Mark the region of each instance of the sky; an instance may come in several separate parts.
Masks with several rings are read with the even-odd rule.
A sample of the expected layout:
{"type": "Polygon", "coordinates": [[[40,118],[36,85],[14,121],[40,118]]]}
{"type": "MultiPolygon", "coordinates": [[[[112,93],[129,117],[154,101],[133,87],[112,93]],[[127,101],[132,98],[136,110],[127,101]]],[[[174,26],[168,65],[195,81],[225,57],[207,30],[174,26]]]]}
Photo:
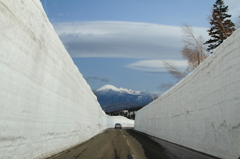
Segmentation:
{"type": "MultiPolygon", "coordinates": [[[[40,0],[49,19],[62,42],[83,76],[94,91],[105,85],[109,84],[119,88],[124,88],[151,93],[160,94],[166,91],[159,88],[162,84],[176,81],[169,75],[164,67],[162,60],[172,62],[183,71],[187,66],[187,62],[182,58],[181,54],[183,34],[180,25],[187,24],[192,27],[195,37],[203,36],[205,40],[209,39],[207,31],[210,27],[208,18],[211,14],[213,4],[216,0],[40,0]]],[[[232,16],[232,21],[237,21],[237,18],[240,14],[240,4],[239,0],[225,0],[224,2],[229,8],[229,12],[232,16]]]]}

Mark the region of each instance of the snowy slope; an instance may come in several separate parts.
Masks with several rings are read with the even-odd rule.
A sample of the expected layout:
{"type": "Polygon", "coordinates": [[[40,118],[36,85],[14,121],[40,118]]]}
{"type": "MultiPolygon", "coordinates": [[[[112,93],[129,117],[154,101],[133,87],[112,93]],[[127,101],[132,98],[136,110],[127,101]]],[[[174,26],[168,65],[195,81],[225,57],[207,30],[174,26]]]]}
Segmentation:
{"type": "Polygon", "coordinates": [[[39,0],[24,0],[20,1],[10,0],[0,0],[0,17],[1,21],[0,30],[0,108],[0,159],[24,159],[45,158],[87,140],[108,127],[113,127],[113,123],[119,120],[123,122],[127,125],[132,125],[134,121],[123,118],[116,118],[107,116],[102,110],[95,96],[75,65],[56,34],[45,13],[39,0]]]}
{"type": "Polygon", "coordinates": [[[106,91],[110,90],[117,91],[121,91],[119,89],[114,86],[110,85],[106,85],[102,87],[97,90],[98,91],[106,91]]]}
{"type": "Polygon", "coordinates": [[[108,110],[114,110],[112,107],[117,104],[121,104],[115,109],[116,110],[120,108],[120,105],[123,106],[122,108],[124,109],[124,104],[122,103],[127,103],[126,108],[130,106],[132,104],[133,107],[135,107],[138,105],[140,106],[148,104],[151,102],[152,102],[152,98],[151,94],[145,93],[140,91],[136,91],[128,89],[122,88],[117,88],[111,85],[105,85],[97,90],[95,93],[98,99],[98,101],[104,110],[110,109],[108,110]]]}

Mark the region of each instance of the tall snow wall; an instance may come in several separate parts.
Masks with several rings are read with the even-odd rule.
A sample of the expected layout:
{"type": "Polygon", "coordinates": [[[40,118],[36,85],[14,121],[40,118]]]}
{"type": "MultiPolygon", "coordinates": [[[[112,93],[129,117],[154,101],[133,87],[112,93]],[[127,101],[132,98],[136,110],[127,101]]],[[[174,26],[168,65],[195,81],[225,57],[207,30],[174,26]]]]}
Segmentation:
{"type": "MultiPolygon", "coordinates": [[[[92,137],[108,127],[113,127],[111,120],[118,121],[114,118],[108,117],[102,110],[95,96],[75,65],[56,34],[45,13],[39,0],[0,0],[0,103],[0,158],[22,159],[44,158],[76,145],[92,137]]],[[[128,119],[120,119],[125,121],[128,119]]]]}
{"type": "Polygon", "coordinates": [[[137,130],[180,145],[205,153],[218,157],[228,159],[238,159],[240,156],[240,28],[214,51],[213,55],[209,56],[197,69],[156,100],[137,112],[134,127],[137,130]]]}

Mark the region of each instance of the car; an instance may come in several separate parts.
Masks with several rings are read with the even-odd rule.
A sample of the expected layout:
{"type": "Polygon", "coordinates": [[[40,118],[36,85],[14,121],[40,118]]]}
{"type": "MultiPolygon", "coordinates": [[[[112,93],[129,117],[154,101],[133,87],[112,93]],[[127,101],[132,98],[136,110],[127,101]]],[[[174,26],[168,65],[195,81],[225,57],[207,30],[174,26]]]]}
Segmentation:
{"type": "Polygon", "coordinates": [[[122,125],[120,123],[116,123],[115,125],[115,129],[118,129],[116,128],[122,129],[122,125]]]}

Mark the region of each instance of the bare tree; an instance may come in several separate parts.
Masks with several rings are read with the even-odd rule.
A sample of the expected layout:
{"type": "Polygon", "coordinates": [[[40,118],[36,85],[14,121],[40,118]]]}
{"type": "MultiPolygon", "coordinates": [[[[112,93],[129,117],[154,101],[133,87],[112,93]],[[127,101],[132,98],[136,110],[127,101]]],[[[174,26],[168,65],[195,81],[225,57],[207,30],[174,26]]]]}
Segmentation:
{"type": "MultiPolygon", "coordinates": [[[[186,69],[186,71],[182,71],[177,68],[175,63],[173,62],[168,62],[163,60],[162,62],[163,62],[165,68],[172,77],[174,77],[174,78],[176,81],[177,82],[184,78],[187,74],[187,72],[185,72],[189,69],[186,69]]],[[[168,83],[164,83],[159,86],[159,89],[166,90],[170,88],[175,85],[175,83],[169,82],[168,83]]]]}
{"type": "Polygon", "coordinates": [[[158,88],[162,90],[166,90],[170,88],[175,85],[175,83],[169,82],[168,83],[164,83],[159,86],[158,88]]]}
{"type": "MultiPolygon", "coordinates": [[[[202,36],[200,36],[197,38],[194,36],[192,28],[189,25],[183,24],[181,27],[184,35],[182,40],[184,44],[184,46],[181,52],[184,59],[185,58],[188,62],[188,66],[185,71],[180,71],[174,63],[172,62],[163,61],[165,68],[168,72],[176,81],[177,82],[183,78],[190,72],[191,72],[201,63],[207,58],[206,52],[206,48],[204,45],[204,40],[202,36]]],[[[173,83],[165,83],[159,86],[160,89],[167,89],[173,86],[175,84],[173,83]]]]}
{"type": "Polygon", "coordinates": [[[182,50],[182,56],[187,60],[188,60],[189,67],[188,68],[190,73],[194,68],[195,68],[202,62],[207,58],[207,56],[205,52],[206,49],[204,45],[204,40],[202,36],[200,36],[197,38],[194,36],[193,31],[191,27],[185,24],[183,24],[181,28],[182,28],[183,34],[184,34],[183,39],[184,44],[185,44],[182,50]]]}
{"type": "Polygon", "coordinates": [[[153,93],[152,98],[153,101],[157,99],[159,96],[155,94],[154,95],[153,93]]]}
{"type": "Polygon", "coordinates": [[[174,62],[171,62],[163,61],[165,69],[167,70],[169,74],[177,80],[179,80],[185,77],[186,75],[186,73],[179,70],[176,66],[174,62]]]}

